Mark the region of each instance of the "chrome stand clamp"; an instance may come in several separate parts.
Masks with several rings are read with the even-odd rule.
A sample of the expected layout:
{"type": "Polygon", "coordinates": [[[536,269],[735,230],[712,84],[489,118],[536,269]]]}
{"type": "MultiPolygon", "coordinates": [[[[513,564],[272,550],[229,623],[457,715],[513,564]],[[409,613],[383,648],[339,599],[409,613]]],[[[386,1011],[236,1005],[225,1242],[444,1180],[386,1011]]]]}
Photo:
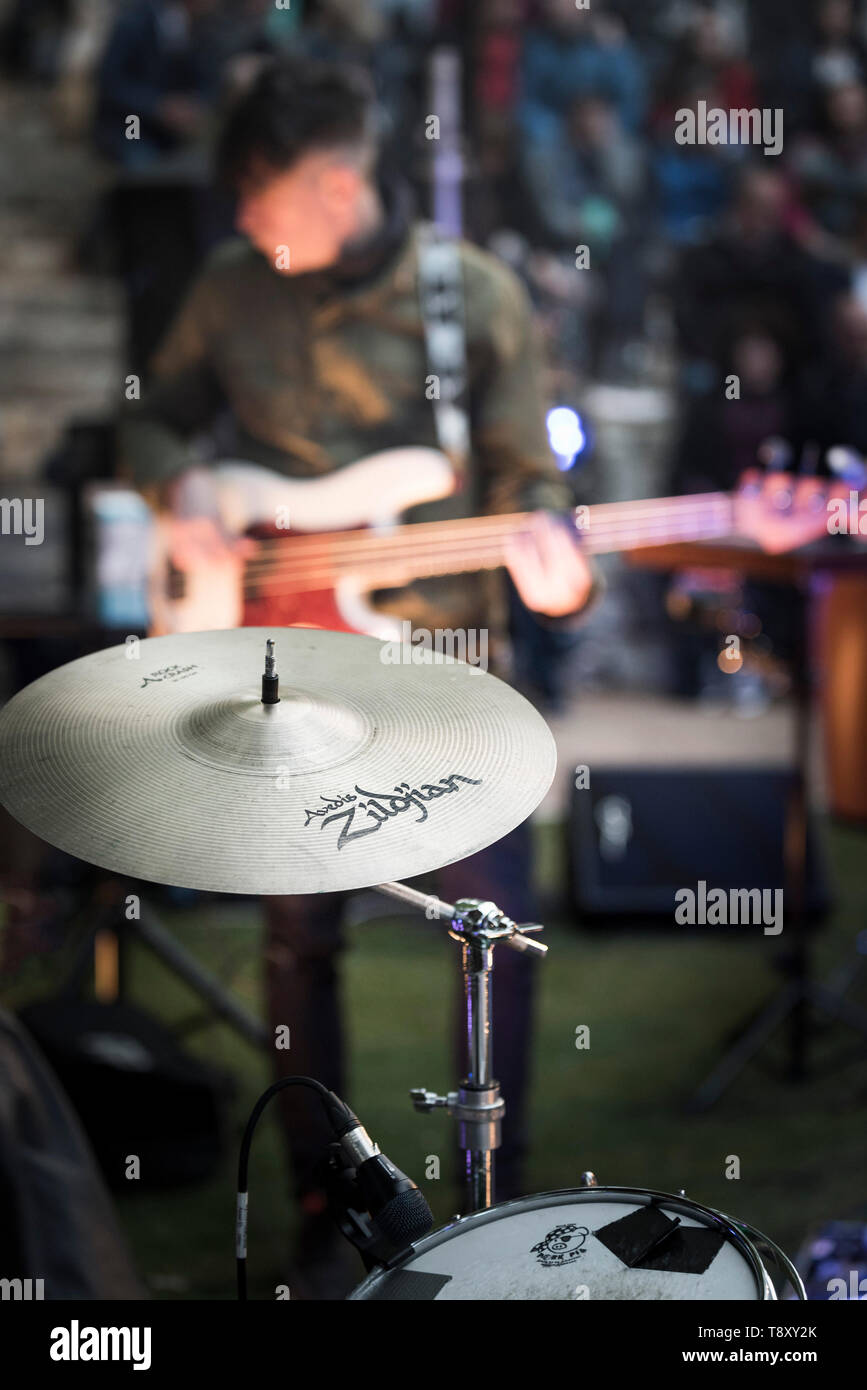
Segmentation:
{"type": "Polygon", "coordinates": [[[466,1005],[468,1072],[457,1091],[443,1096],[419,1087],[409,1092],[415,1109],[424,1114],[443,1107],[459,1124],[459,1144],[466,1156],[466,1203],[468,1213],[494,1204],[494,1152],[500,1146],[505,1105],[492,1072],[492,1031],[491,994],[494,946],[501,942],[515,949],[539,956],[547,955],[547,947],[531,935],[544,929],[538,924],[518,925],[490,901],[465,898],[452,905],[399,884],[380,884],[377,890],[423,909],[427,916],[449,921],[449,935],[461,944],[466,1005]]]}

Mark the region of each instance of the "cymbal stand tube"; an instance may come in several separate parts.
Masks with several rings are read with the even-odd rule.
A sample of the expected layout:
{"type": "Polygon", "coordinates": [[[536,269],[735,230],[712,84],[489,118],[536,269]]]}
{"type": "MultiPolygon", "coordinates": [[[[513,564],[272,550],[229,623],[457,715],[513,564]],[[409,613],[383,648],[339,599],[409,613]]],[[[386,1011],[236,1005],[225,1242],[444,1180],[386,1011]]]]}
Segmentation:
{"type": "Polygon", "coordinates": [[[423,1114],[440,1107],[459,1122],[459,1144],[465,1154],[465,1200],[467,1213],[490,1207],[495,1201],[495,1151],[500,1145],[505,1105],[493,1074],[492,985],[493,949],[499,940],[516,949],[544,956],[548,948],[528,934],[543,929],[537,924],[518,925],[491,902],[465,898],[452,905],[399,883],[384,883],[376,890],[423,910],[428,918],[450,921],[449,934],[461,944],[467,1023],[467,1074],[457,1091],[443,1096],[419,1087],[410,1092],[415,1108],[423,1114]]]}

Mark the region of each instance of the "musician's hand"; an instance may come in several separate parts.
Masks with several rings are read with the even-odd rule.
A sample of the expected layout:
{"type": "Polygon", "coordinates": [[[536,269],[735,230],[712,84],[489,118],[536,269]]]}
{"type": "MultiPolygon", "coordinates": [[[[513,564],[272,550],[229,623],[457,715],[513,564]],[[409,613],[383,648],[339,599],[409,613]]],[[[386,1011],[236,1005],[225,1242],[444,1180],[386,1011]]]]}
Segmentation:
{"type": "Polygon", "coordinates": [[[550,617],[563,617],[577,612],[586,604],[594,584],[590,567],[580,548],[565,526],[556,517],[541,512],[533,514],[528,527],[508,541],[506,551],[506,564],[522,601],[531,610],[550,617]]]}
{"type": "Polygon", "coordinates": [[[163,516],[166,530],[166,548],[172,564],[183,572],[210,570],[239,570],[254,548],[253,543],[230,533],[221,520],[217,483],[213,471],[203,466],[195,466],[185,471],[166,488],[163,516]]]}
{"type": "Polygon", "coordinates": [[[216,520],[209,517],[182,517],[170,516],[166,521],[168,533],[168,551],[172,564],[178,569],[185,572],[207,569],[240,569],[245,561],[255,548],[254,543],[246,539],[229,536],[216,520]]]}

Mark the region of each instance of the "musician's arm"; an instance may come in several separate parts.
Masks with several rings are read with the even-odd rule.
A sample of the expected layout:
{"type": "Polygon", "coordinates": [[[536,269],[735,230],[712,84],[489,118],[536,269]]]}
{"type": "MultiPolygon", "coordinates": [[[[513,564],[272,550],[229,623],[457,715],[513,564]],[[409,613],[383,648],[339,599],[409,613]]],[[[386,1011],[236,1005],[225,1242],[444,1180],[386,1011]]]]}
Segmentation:
{"type": "Polygon", "coordinates": [[[225,400],[210,363],[208,336],[210,293],[208,277],[202,276],[192,288],[153,361],[151,378],[140,400],[129,403],[120,422],[120,472],[153,502],[165,499],[177,477],[198,462],[189,445],[193,436],[210,426],[225,400]]]}

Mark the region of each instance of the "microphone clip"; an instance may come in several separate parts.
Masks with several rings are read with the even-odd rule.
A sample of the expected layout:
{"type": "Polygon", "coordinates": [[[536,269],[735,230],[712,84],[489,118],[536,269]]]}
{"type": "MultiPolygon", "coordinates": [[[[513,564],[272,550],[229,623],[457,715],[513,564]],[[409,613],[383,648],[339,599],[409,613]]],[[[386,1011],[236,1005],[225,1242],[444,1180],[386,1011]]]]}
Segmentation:
{"type": "Polygon", "coordinates": [[[356,1248],[368,1273],[375,1268],[388,1268],[402,1260],[411,1248],[408,1244],[399,1247],[385,1235],[369,1212],[358,1181],[357,1171],[347,1159],[339,1142],[333,1142],[319,1161],[316,1171],[317,1180],[326,1193],[329,1212],[344,1238],[356,1248]]]}

